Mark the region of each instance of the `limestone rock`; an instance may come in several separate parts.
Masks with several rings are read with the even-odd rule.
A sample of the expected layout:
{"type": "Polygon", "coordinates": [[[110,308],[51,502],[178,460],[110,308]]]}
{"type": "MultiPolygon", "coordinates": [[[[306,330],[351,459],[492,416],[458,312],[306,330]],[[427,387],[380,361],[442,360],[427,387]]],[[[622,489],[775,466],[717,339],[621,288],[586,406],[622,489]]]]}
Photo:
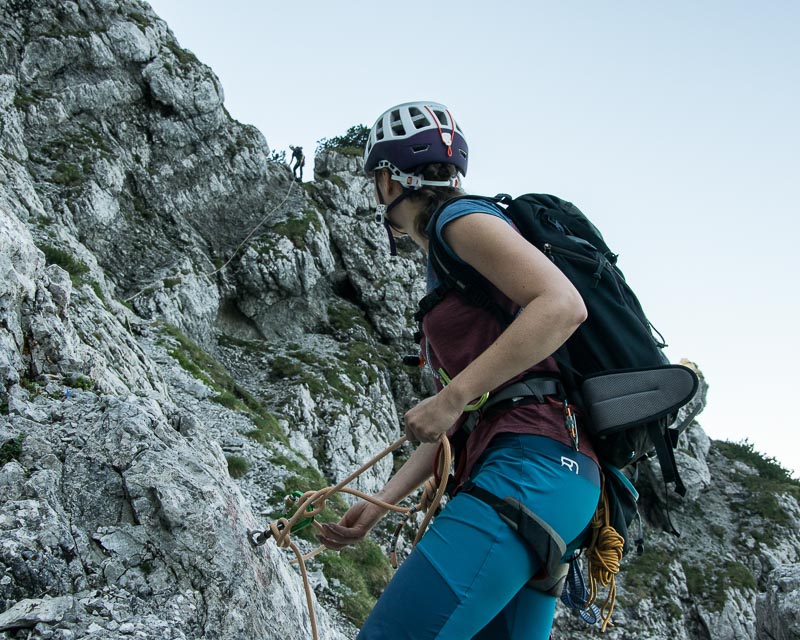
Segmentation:
{"type": "MultiPolygon", "coordinates": [[[[0,514],[0,635],[35,640],[101,638],[309,638],[311,629],[301,579],[286,549],[251,545],[252,531],[262,531],[285,510],[285,495],[318,489],[341,480],[399,437],[402,413],[432,391],[429,374],[401,367],[398,355],[414,351],[414,310],[424,291],[423,254],[401,242],[398,257],[390,259],[385,229],[374,221],[372,185],[361,171],[359,157],[331,150],[316,155],[314,182],[297,185],[285,164],[274,161],[263,133],[228,116],[220,79],[177,42],[166,24],[141,0],[0,2],[0,514]]],[[[640,466],[641,512],[646,525],[645,556],[624,558],[611,638],[698,639],[797,637],[800,510],[796,485],[744,447],[709,440],[697,420],[706,400],[705,380],[696,398],[680,413],[687,426],[676,455],[689,490],[684,499],[665,489],[656,461],[640,466]],[[662,530],[671,522],[683,533],[679,539],[662,530]]],[[[323,554],[308,562],[321,639],[349,639],[382,585],[361,586],[351,576],[389,571],[372,550],[358,559],[323,554]]],[[[590,638],[597,633],[559,606],[553,638],[590,638]]],[[[395,461],[388,456],[358,478],[353,487],[374,493],[390,476],[395,461]]],[[[389,519],[370,538],[384,548],[396,520],[389,519]]],[[[298,534],[292,538],[304,553],[314,549],[314,538],[298,534]]],[[[342,516],[348,502],[332,500],[326,518],[342,516]]]]}

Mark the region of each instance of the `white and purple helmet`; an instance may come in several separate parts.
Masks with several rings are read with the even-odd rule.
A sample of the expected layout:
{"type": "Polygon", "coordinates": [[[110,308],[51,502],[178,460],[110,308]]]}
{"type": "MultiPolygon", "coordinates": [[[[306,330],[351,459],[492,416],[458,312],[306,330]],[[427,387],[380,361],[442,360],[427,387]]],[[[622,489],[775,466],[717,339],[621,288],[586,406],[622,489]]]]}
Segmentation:
{"type": "Polygon", "coordinates": [[[443,163],[455,165],[462,176],[467,174],[468,146],[460,128],[446,107],[438,103],[421,101],[405,103],[392,107],[381,115],[372,128],[364,151],[364,170],[370,176],[376,169],[387,168],[392,174],[392,179],[402,183],[406,188],[417,189],[424,185],[439,186],[461,186],[458,177],[448,181],[435,181],[425,180],[414,171],[418,168],[431,163],[443,163]]]}

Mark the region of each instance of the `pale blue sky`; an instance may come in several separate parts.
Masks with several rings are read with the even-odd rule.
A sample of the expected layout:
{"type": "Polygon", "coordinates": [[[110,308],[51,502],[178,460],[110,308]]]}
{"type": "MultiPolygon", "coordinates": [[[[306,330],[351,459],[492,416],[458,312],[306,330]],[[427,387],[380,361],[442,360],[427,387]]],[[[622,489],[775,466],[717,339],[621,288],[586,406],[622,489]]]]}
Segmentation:
{"type": "Polygon", "coordinates": [[[153,0],[150,5],[170,26],[183,47],[191,50],[219,76],[230,115],[261,130],[271,148],[288,151],[288,144],[301,144],[309,154],[320,138],[338,135],[354,124],[370,125],[386,107],[409,100],[428,99],[446,103],[464,130],[472,152],[465,187],[474,194],[549,192],[574,202],[598,224],[654,325],[666,336],[672,361],[686,357],[698,363],[710,385],[708,406],[699,421],[712,438],[749,441],[788,468],[800,471],[800,419],[795,411],[800,355],[797,337],[799,207],[794,192],[800,180],[800,37],[800,3],[792,1],[614,1],[421,3],[153,0]]]}

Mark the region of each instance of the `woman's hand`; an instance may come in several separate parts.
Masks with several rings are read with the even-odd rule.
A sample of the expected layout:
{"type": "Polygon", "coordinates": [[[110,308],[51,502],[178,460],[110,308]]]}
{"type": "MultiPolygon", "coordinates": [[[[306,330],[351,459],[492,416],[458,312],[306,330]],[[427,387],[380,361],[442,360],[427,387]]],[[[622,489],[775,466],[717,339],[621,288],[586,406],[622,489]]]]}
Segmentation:
{"type": "Polygon", "coordinates": [[[450,392],[450,387],[446,387],[436,395],[425,399],[408,411],[404,417],[405,431],[409,440],[430,443],[438,441],[441,434],[447,432],[457,420],[463,411],[464,402],[460,400],[455,392],[450,392]]]}
{"type": "Polygon", "coordinates": [[[361,501],[349,509],[338,524],[329,523],[321,525],[323,530],[316,536],[328,549],[340,550],[346,546],[358,543],[365,538],[368,533],[388,510],[384,508],[367,501],[361,501]]]}

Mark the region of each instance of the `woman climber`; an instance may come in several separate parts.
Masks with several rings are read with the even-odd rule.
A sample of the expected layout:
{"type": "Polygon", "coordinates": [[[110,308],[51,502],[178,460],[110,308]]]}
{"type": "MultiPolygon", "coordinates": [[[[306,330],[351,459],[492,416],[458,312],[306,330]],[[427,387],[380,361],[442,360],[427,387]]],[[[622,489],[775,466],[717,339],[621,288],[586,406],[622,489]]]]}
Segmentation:
{"type": "MultiPolygon", "coordinates": [[[[467,170],[468,148],[463,133],[446,107],[433,102],[411,102],[392,107],[380,116],[371,130],[364,157],[364,171],[374,179],[375,193],[393,247],[395,237],[408,236],[428,254],[429,238],[435,233],[453,258],[477,271],[488,282],[492,299],[514,319],[508,324],[490,308],[475,306],[454,290],[449,292],[423,316],[421,351],[434,376],[438,392],[410,409],[404,417],[406,435],[420,445],[375,497],[396,505],[432,476],[441,434],[447,433],[457,450],[456,481],[451,499],[390,582],[360,631],[358,639],[546,639],[550,635],[562,562],[579,545],[599,502],[600,478],[596,455],[579,422],[576,431],[559,383],[553,354],[586,318],[586,310],[578,292],[553,263],[516,231],[501,208],[489,201],[465,197],[460,183],[467,170]],[[530,391],[524,401],[469,412],[487,391],[490,399],[520,383],[530,391]],[[511,509],[503,516],[503,504],[511,509]]],[[[362,540],[387,511],[380,506],[363,500],[351,507],[339,523],[324,524],[320,539],[328,548],[339,549],[362,540]]],[[[428,264],[428,290],[437,286],[436,271],[428,264]]]]}

